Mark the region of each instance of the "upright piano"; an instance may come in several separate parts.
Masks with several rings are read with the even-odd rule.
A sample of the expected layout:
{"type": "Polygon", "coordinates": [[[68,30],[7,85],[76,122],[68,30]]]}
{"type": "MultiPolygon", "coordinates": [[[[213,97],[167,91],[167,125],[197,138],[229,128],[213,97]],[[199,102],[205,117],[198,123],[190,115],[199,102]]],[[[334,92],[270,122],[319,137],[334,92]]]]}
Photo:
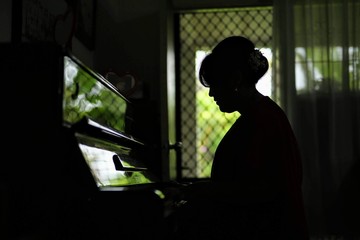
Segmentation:
{"type": "Polygon", "coordinates": [[[1,43],[0,60],[2,91],[2,100],[3,152],[1,162],[1,206],[1,239],[164,239],[170,239],[176,226],[173,215],[180,201],[177,192],[177,184],[169,182],[162,182],[153,169],[152,148],[132,134],[134,120],[131,115],[131,102],[122,95],[112,84],[99,74],[86,66],[69,51],[50,43],[23,43],[17,44],[1,43]]]}

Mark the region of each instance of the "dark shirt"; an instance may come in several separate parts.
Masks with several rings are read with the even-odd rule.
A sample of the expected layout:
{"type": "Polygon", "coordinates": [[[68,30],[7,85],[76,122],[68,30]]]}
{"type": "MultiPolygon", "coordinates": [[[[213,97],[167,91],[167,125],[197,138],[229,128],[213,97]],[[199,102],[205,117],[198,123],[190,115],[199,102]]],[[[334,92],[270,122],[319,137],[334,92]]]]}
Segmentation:
{"type": "Polygon", "coordinates": [[[270,216],[269,221],[279,220],[280,227],[286,236],[297,237],[292,239],[308,239],[302,195],[301,185],[302,181],[302,170],[300,154],[295,136],[287,117],[280,107],[268,97],[264,97],[246,112],[241,115],[225,135],[216,151],[213,163],[211,177],[212,181],[232,186],[234,195],[232,198],[245,199],[244,204],[250,217],[252,211],[261,215],[261,209],[270,216]]]}

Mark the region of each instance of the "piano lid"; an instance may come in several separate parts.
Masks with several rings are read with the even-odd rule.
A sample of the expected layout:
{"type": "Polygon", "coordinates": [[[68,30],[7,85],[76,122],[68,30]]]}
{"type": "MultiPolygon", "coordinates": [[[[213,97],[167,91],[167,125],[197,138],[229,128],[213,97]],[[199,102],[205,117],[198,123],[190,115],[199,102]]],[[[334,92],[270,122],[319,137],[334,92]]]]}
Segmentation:
{"type": "Polygon", "coordinates": [[[75,58],[70,56],[64,56],[64,75],[63,98],[63,123],[72,125],[78,122],[85,117],[105,126],[120,132],[128,132],[132,120],[128,113],[130,102],[118,92],[114,86],[109,83],[106,79],[92,71],[75,58]]]}

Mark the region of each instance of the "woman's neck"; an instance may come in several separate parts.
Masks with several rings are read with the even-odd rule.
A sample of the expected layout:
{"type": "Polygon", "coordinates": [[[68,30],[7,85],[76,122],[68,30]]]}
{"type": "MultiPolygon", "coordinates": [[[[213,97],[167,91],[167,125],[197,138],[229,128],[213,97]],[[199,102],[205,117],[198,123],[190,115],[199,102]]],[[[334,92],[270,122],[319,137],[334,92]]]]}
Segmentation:
{"type": "Polygon", "coordinates": [[[239,106],[238,110],[240,113],[241,114],[245,114],[253,109],[257,104],[259,102],[264,98],[264,94],[263,96],[256,88],[251,88],[239,100],[239,106]]]}

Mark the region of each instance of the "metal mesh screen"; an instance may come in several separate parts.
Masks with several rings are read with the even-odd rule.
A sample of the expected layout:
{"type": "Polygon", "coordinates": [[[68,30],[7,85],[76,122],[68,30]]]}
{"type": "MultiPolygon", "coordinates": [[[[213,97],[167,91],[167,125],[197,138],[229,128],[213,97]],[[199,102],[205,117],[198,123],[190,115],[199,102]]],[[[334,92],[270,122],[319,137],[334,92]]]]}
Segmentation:
{"type": "Polygon", "coordinates": [[[220,112],[217,106],[208,95],[208,89],[200,85],[198,79],[198,68],[201,61],[208,51],[212,49],[217,43],[226,37],[233,35],[241,35],[246,36],[252,40],[258,48],[265,48],[271,50],[272,32],[272,7],[255,7],[253,8],[226,9],[192,12],[188,12],[179,14],[179,68],[180,94],[178,106],[180,107],[180,132],[182,144],[181,155],[181,174],[180,178],[206,178],[210,176],[212,161],[216,147],[223,136],[239,115],[239,113],[227,114],[220,112]]]}

